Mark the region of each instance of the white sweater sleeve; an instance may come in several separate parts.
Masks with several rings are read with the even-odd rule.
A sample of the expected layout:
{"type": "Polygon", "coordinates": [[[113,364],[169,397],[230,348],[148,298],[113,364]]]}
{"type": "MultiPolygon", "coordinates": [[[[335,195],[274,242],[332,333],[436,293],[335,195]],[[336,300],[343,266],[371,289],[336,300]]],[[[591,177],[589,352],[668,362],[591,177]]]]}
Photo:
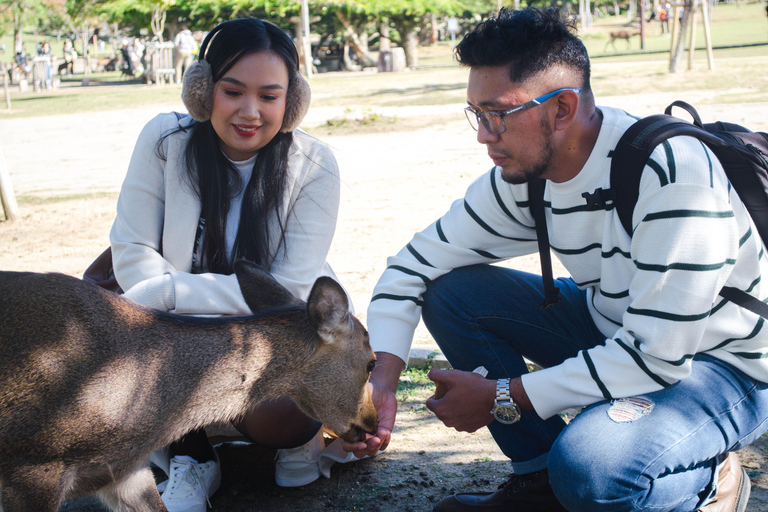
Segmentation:
{"type": "Polygon", "coordinates": [[[367,323],[373,349],[394,354],[406,362],[415,329],[421,315],[421,298],[429,282],[456,268],[481,263],[489,263],[533,252],[537,249],[535,230],[527,208],[527,186],[509,185],[501,180],[499,171],[495,168],[471,184],[463,199],[456,200],[443,217],[419,233],[399,253],[387,259],[387,267],[375,287],[367,316],[367,323]]]}
{"type": "Polygon", "coordinates": [[[165,162],[156,154],[156,145],[163,133],[171,128],[170,117],[176,120],[175,116],[159,115],[150,121],[142,130],[135,146],[117,204],[117,214],[110,233],[115,275],[122,288],[126,291],[144,280],[175,270],[174,266],[161,256],[162,235],[164,227],[165,197],[165,162]]]}

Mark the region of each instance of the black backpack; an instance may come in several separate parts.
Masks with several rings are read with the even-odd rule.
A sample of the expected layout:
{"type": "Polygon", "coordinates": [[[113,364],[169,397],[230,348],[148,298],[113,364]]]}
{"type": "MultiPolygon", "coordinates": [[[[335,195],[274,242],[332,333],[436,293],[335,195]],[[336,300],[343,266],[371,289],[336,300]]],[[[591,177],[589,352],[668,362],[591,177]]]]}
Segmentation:
{"type": "MultiPolygon", "coordinates": [[[[739,125],[721,122],[703,124],[695,108],[683,101],[675,101],[665,109],[665,114],[652,115],[638,121],[629,128],[621,138],[612,154],[609,190],[598,189],[593,193],[584,193],[588,210],[604,209],[612,203],[626,232],[631,236],[633,232],[632,221],[633,210],[638,199],[641,174],[652,152],[657,145],[674,136],[686,135],[699,139],[711,149],[721,163],[730,182],[749,212],[763,241],[768,241],[768,133],[753,132],[739,125]],[[684,108],[693,117],[693,124],[670,115],[674,106],[684,108]]],[[[554,286],[551,265],[550,250],[544,213],[543,199],[545,180],[535,179],[529,183],[529,203],[536,225],[545,295],[541,308],[551,307],[559,301],[559,289],[554,286]]],[[[720,292],[720,296],[768,319],[768,305],[743,291],[732,287],[724,287],[720,292]]]]}

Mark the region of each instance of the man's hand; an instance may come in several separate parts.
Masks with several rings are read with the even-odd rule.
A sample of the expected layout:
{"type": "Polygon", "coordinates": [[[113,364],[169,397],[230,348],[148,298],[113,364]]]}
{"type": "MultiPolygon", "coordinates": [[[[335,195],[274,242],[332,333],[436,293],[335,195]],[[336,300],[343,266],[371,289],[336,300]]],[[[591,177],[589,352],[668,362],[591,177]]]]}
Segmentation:
{"type": "Polygon", "coordinates": [[[370,377],[369,386],[373,402],[378,414],[379,425],[376,435],[370,437],[364,442],[350,443],[342,440],[342,448],[360,458],[364,456],[373,456],[388,446],[391,438],[391,433],[395,423],[397,408],[396,392],[400,374],[405,367],[405,363],[398,357],[388,353],[380,352],[377,355],[377,363],[370,377]]]}
{"type": "Polygon", "coordinates": [[[428,399],[425,405],[448,427],[452,427],[459,431],[473,432],[489,424],[494,418],[490,412],[493,408],[496,391],[496,381],[487,379],[476,373],[464,371],[431,369],[427,377],[436,383],[436,391],[435,396],[428,399]]]}

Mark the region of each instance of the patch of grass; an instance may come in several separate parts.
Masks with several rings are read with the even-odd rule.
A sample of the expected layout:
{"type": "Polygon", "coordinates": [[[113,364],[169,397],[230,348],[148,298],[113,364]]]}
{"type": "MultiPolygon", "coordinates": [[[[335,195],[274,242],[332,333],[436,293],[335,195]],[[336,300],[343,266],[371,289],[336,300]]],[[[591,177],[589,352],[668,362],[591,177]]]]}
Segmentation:
{"type": "Polygon", "coordinates": [[[427,376],[429,369],[422,367],[413,367],[409,366],[401,375],[396,394],[397,402],[403,402],[406,398],[414,396],[423,390],[434,391],[434,384],[427,376]]]}

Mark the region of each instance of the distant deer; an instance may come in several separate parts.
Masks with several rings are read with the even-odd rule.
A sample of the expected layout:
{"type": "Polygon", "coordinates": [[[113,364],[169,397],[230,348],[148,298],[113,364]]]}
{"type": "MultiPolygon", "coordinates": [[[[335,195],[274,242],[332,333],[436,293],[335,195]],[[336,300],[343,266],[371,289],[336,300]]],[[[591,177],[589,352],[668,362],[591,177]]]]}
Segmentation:
{"type": "Polygon", "coordinates": [[[0,272],[0,512],[56,512],[66,498],[95,493],[115,512],[166,512],[148,465],[148,455],[190,431],[215,422],[235,420],[265,399],[290,396],[307,415],[319,420],[348,441],[358,441],[377,431],[377,417],[367,384],[375,358],[363,325],[350,314],[346,293],[331,277],[318,278],[306,303],[296,299],[261,267],[239,261],[234,267],[244,297],[254,316],[213,318],[184,317],[146,308],[87,282],[61,274],[0,272]]]}
{"type": "Polygon", "coordinates": [[[631,37],[639,35],[639,32],[632,32],[621,30],[623,31],[614,31],[610,32],[610,37],[609,41],[605,45],[604,51],[606,50],[609,44],[613,46],[614,50],[618,51],[617,50],[615,43],[616,40],[621,39],[625,40],[627,44],[627,48],[631,47],[630,39],[631,37]]]}

